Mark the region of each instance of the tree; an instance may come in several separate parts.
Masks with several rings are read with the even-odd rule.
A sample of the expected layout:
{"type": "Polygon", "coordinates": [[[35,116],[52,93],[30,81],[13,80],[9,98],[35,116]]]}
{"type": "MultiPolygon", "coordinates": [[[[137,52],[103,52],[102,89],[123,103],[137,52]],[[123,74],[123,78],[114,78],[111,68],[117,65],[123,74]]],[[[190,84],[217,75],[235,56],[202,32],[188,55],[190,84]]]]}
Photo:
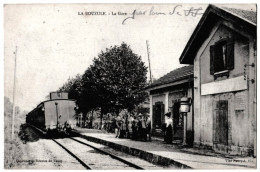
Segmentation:
{"type": "Polygon", "coordinates": [[[64,83],[62,87],[60,87],[58,91],[61,92],[68,92],[68,97],[71,99],[79,100],[81,92],[81,78],[82,78],[80,74],[78,74],[73,78],[69,78],[65,84],[64,83]]]}
{"type": "Polygon", "coordinates": [[[104,52],[102,50],[98,57],[99,58],[94,58],[93,63],[85,72],[82,77],[82,91],[80,103],[82,104],[80,108],[86,110],[90,108],[101,107],[101,124],[103,114],[110,112],[116,112],[118,113],[120,109],[128,109],[130,112],[137,105],[145,100],[146,94],[142,91],[145,87],[147,83],[147,78],[146,76],[147,72],[147,68],[142,61],[140,56],[132,52],[131,48],[126,43],[122,43],[121,46],[112,46],[104,52]],[[89,107],[83,107],[84,105],[89,107]]]}

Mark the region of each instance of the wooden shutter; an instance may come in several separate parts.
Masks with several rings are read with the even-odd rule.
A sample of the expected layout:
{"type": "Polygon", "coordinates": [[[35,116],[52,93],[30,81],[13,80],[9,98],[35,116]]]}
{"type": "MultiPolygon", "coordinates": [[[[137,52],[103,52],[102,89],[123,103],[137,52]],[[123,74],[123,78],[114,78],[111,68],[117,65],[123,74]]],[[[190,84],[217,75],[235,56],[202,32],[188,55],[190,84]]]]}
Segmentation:
{"type": "Polygon", "coordinates": [[[210,46],[210,74],[213,75],[215,71],[214,70],[214,56],[215,52],[214,49],[214,45],[210,46]]]}
{"type": "Polygon", "coordinates": [[[152,121],[153,125],[153,128],[155,128],[156,124],[156,107],[157,106],[153,105],[153,114],[152,118],[153,122],[152,121]]]}
{"type": "Polygon", "coordinates": [[[233,39],[229,39],[227,42],[227,69],[230,70],[234,69],[234,43],[233,39]]]}
{"type": "Polygon", "coordinates": [[[164,108],[164,104],[162,102],[161,107],[161,125],[165,123],[164,117],[165,117],[164,113],[165,115],[164,108]]]}
{"type": "Polygon", "coordinates": [[[165,119],[163,119],[164,115],[164,104],[161,102],[156,102],[154,106],[153,107],[153,127],[155,127],[155,129],[157,124],[159,128],[160,126],[161,128],[162,123],[163,125],[162,121],[165,119]]]}

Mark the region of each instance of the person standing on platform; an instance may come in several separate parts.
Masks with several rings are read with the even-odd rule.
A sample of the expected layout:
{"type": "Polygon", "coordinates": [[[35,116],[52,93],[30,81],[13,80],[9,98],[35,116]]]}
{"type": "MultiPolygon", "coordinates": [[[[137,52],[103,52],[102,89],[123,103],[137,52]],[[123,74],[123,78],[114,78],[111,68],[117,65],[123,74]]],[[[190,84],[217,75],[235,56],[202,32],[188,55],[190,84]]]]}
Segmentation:
{"type": "Polygon", "coordinates": [[[132,125],[132,130],[133,134],[132,132],[132,138],[133,140],[137,140],[138,136],[138,123],[137,116],[133,116],[134,120],[133,118],[132,125]]]}
{"type": "Polygon", "coordinates": [[[146,133],[148,136],[148,141],[152,142],[151,141],[151,121],[150,116],[147,112],[146,115],[146,119],[147,133],[146,133]]]}
{"type": "Polygon", "coordinates": [[[131,114],[128,119],[128,126],[127,124],[128,132],[128,138],[132,139],[133,133],[133,129],[132,128],[134,127],[132,127],[134,119],[132,115],[133,114],[131,114]]]}
{"type": "Polygon", "coordinates": [[[146,121],[144,115],[140,113],[139,116],[139,123],[138,128],[139,126],[139,132],[140,140],[143,141],[147,141],[147,136],[146,125],[146,121]]]}
{"type": "Polygon", "coordinates": [[[116,138],[120,136],[120,132],[121,126],[122,121],[120,120],[122,120],[120,116],[118,114],[118,117],[116,119],[116,129],[115,130],[116,134],[116,138]]]}
{"type": "Polygon", "coordinates": [[[147,126],[146,123],[147,125],[146,121],[146,117],[144,114],[142,117],[142,135],[143,141],[147,141],[147,126]]]}
{"type": "Polygon", "coordinates": [[[167,144],[171,144],[172,142],[172,136],[173,138],[172,130],[173,122],[171,116],[171,112],[169,111],[164,115],[166,116],[165,121],[165,128],[166,126],[164,140],[167,144]]]}
{"type": "Polygon", "coordinates": [[[122,121],[121,124],[120,132],[119,137],[120,138],[125,138],[126,134],[126,120],[124,116],[121,121],[122,121]]]}
{"type": "Polygon", "coordinates": [[[140,112],[137,119],[138,120],[137,125],[137,140],[140,140],[138,139],[142,140],[142,125],[141,118],[142,120],[142,115],[140,112]]]}

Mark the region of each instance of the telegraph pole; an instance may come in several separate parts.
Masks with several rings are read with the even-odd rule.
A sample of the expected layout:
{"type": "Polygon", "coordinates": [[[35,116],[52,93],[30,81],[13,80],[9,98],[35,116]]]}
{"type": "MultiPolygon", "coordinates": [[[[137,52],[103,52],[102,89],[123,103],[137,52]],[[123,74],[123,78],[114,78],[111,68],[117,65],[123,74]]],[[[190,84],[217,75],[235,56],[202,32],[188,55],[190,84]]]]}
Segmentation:
{"type": "Polygon", "coordinates": [[[149,53],[150,55],[149,48],[148,40],[146,40],[147,49],[148,59],[149,66],[150,80],[150,84],[152,84],[152,80],[151,67],[149,53]]]}
{"type": "Polygon", "coordinates": [[[16,88],[15,90],[16,84],[16,65],[17,51],[17,47],[16,45],[16,49],[14,53],[15,55],[15,61],[14,72],[14,76],[13,91],[13,104],[12,119],[12,132],[11,137],[13,140],[14,136],[14,125],[15,111],[15,94],[16,88]]]}

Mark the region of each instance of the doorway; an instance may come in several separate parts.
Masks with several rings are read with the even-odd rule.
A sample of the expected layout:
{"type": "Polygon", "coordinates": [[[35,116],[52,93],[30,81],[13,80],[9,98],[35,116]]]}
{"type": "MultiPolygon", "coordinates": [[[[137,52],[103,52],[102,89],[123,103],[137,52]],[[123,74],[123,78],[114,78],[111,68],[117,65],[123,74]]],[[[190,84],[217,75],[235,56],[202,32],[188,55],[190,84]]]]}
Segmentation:
{"type": "Polygon", "coordinates": [[[183,115],[179,112],[180,106],[180,101],[175,101],[173,104],[173,137],[175,140],[182,139],[183,137],[183,115]]]}
{"type": "Polygon", "coordinates": [[[223,152],[227,152],[229,150],[227,149],[228,143],[228,101],[226,100],[219,100],[221,101],[216,101],[216,107],[214,111],[213,120],[213,138],[214,148],[215,148],[219,151],[223,152]]]}
{"type": "Polygon", "coordinates": [[[153,128],[156,129],[161,129],[162,125],[164,122],[164,106],[163,102],[156,102],[154,106],[153,104],[153,128]]]}

